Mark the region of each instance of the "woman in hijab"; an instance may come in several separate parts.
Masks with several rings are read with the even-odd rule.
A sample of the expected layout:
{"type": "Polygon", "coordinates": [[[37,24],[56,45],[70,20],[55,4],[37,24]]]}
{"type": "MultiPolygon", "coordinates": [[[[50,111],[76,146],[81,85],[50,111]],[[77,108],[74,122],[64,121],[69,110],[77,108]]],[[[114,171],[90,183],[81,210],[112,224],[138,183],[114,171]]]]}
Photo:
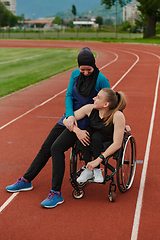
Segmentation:
{"type": "Polygon", "coordinates": [[[28,191],[34,189],[31,182],[38,174],[46,164],[51,156],[52,158],[52,188],[49,195],[40,205],[47,208],[52,208],[64,202],[61,192],[61,188],[64,175],[65,167],[65,151],[72,147],[77,139],[82,140],[89,140],[88,131],[83,131],[83,134],[77,138],[76,134],[72,131],[74,124],[81,129],[86,129],[89,124],[88,118],[86,117],[77,122],[74,116],[74,112],[78,109],[87,104],[93,104],[93,99],[102,88],[110,88],[109,82],[103,74],[98,69],[95,64],[95,59],[91,51],[88,47],[84,47],[80,52],[78,56],[78,64],[79,68],[74,70],[71,75],[65,98],[65,113],[55,126],[53,128],[47,137],[37,155],[26,172],[23,177],[18,179],[17,182],[12,185],[5,187],[8,192],[28,191]],[[63,122],[64,118],[66,118],[66,122],[64,126],[63,122]]]}

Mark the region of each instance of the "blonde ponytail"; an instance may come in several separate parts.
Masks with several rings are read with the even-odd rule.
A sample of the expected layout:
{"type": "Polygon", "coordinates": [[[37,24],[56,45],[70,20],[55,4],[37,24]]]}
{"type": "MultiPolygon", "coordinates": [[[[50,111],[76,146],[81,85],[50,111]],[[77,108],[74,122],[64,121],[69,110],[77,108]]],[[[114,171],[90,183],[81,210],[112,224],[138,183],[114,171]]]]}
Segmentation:
{"type": "Polygon", "coordinates": [[[113,117],[115,112],[118,111],[123,111],[125,109],[126,105],[126,100],[124,94],[121,92],[116,92],[111,89],[107,88],[102,89],[107,93],[106,97],[106,101],[110,103],[109,106],[109,110],[106,114],[105,119],[104,117],[104,122],[106,126],[109,124],[111,124],[113,121],[113,117]]]}

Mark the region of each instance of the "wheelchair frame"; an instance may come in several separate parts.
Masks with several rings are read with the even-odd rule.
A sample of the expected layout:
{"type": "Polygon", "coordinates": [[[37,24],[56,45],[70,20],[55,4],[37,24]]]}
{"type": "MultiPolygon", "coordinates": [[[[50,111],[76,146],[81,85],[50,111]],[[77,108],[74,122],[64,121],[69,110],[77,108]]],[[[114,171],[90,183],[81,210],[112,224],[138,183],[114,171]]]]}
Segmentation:
{"type": "MultiPolygon", "coordinates": [[[[118,184],[118,187],[119,191],[123,193],[130,189],[132,185],[134,179],[136,168],[136,145],[135,140],[131,133],[127,132],[128,133],[124,133],[124,137],[122,143],[121,148],[111,155],[106,158],[105,159],[102,163],[104,166],[104,181],[98,184],[104,184],[109,181],[111,181],[109,187],[109,193],[108,197],[111,202],[114,202],[116,197],[116,188],[118,184]],[[116,168],[112,166],[109,162],[110,158],[116,160],[116,168]],[[114,178],[115,174],[116,176],[117,184],[115,183],[114,178]],[[110,170],[111,174],[108,174],[108,170],[110,170]]],[[[85,169],[85,165],[83,157],[81,150],[80,150],[76,148],[76,142],[73,148],[72,146],[70,158],[70,180],[71,184],[73,187],[72,195],[75,199],[79,199],[83,197],[85,193],[83,188],[87,182],[94,182],[93,180],[89,180],[86,182],[82,183],[78,183],[76,180],[84,169],[85,169]]]]}

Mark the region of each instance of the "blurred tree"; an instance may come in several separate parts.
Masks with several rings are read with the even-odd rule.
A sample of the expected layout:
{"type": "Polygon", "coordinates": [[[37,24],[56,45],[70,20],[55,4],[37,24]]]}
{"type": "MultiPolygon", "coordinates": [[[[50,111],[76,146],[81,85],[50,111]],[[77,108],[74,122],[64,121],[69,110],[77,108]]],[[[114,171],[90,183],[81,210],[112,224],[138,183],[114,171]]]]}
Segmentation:
{"type": "Polygon", "coordinates": [[[112,20],[108,18],[108,20],[107,18],[104,22],[104,25],[111,26],[113,25],[113,21],[112,20]]]}
{"type": "Polygon", "coordinates": [[[160,21],[160,0],[137,0],[140,4],[138,7],[138,9],[141,13],[141,22],[144,24],[146,24],[146,29],[144,34],[144,38],[151,37],[156,35],[156,22],[160,21]]]}
{"type": "Polygon", "coordinates": [[[9,17],[8,11],[2,2],[0,2],[0,27],[4,27],[4,26],[8,25],[8,15],[9,17]]]}
{"type": "Polygon", "coordinates": [[[16,25],[17,21],[17,17],[14,15],[13,15],[11,11],[7,10],[7,9],[3,3],[1,1],[0,3],[0,27],[9,26],[7,25],[11,26],[11,27],[16,25]]]}
{"type": "Polygon", "coordinates": [[[72,13],[75,19],[76,14],[77,14],[75,5],[72,5],[72,13]]]}
{"type": "Polygon", "coordinates": [[[60,17],[56,16],[54,20],[53,21],[54,25],[55,24],[61,25],[61,21],[62,22],[60,17]]]}
{"type": "Polygon", "coordinates": [[[127,31],[131,26],[131,25],[129,21],[126,21],[122,22],[122,29],[123,31],[127,31]]]}
{"type": "MultiPolygon", "coordinates": [[[[156,22],[160,21],[160,0],[137,0],[137,2],[141,5],[137,6],[139,11],[141,12],[141,21],[142,19],[141,24],[146,24],[146,30],[143,38],[155,36],[156,34],[156,22]]],[[[125,6],[128,3],[132,1],[130,0],[101,0],[101,4],[105,4],[105,8],[108,9],[109,9],[114,5],[117,3],[119,3],[121,7],[125,6]]],[[[138,22],[138,21],[136,22],[137,24],[138,22]]],[[[140,21],[139,23],[140,25],[140,21]]]]}
{"type": "Polygon", "coordinates": [[[97,16],[96,19],[96,23],[100,24],[99,25],[99,27],[103,25],[103,18],[101,16],[97,16]]]}
{"type": "Polygon", "coordinates": [[[18,20],[23,21],[25,20],[25,15],[23,14],[19,15],[21,16],[17,16],[18,20]]]}
{"type": "Polygon", "coordinates": [[[9,23],[10,27],[12,27],[16,25],[17,23],[17,17],[15,15],[11,14],[10,13],[10,18],[9,23]]]}
{"type": "Polygon", "coordinates": [[[125,6],[127,3],[131,2],[131,0],[101,0],[101,4],[105,4],[105,8],[108,9],[110,9],[114,4],[115,6],[116,2],[120,4],[121,7],[125,6]]]}

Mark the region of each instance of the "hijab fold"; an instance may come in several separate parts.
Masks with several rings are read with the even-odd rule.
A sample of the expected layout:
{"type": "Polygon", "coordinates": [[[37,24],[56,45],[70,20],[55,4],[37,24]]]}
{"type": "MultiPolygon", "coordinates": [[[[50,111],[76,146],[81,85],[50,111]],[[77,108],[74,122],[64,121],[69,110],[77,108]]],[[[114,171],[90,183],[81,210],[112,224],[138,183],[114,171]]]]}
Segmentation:
{"type": "Polygon", "coordinates": [[[78,63],[79,67],[82,65],[90,66],[94,68],[94,71],[88,76],[86,76],[82,73],[81,72],[78,78],[77,85],[77,90],[79,94],[85,97],[89,96],[93,91],[95,88],[96,83],[99,72],[99,70],[96,66],[95,63],[95,59],[92,52],[91,51],[88,47],[84,47],[80,52],[78,56],[78,63]]]}

